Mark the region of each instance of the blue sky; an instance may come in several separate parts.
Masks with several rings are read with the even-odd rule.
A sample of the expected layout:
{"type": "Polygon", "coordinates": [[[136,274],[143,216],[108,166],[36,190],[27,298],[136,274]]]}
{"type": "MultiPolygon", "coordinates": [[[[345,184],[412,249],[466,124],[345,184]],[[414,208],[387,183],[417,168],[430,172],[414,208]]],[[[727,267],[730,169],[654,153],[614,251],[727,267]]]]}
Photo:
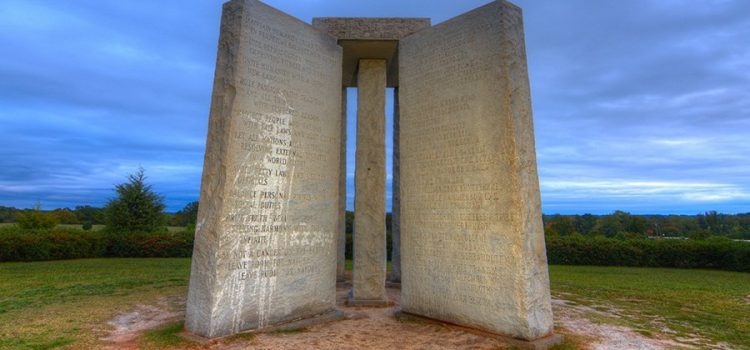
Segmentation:
{"type": "MultiPolygon", "coordinates": [[[[688,1],[602,1],[516,0],[524,10],[543,206],[544,213],[607,213],[619,209],[637,213],[750,212],[750,2],[742,0],[688,1]]],[[[102,205],[113,195],[113,186],[142,165],[155,189],[166,197],[169,211],[175,211],[198,197],[221,6],[222,1],[99,1],[77,0],[65,1],[5,0],[0,3],[0,206],[32,207],[39,200],[45,208],[102,205]]],[[[270,0],[266,2],[307,22],[316,16],[431,17],[434,24],[486,3],[482,1],[418,0],[414,1],[270,0]]],[[[354,139],[350,136],[348,181],[352,194],[354,139]]],[[[350,135],[354,135],[353,101],[350,105],[350,135]]]]}

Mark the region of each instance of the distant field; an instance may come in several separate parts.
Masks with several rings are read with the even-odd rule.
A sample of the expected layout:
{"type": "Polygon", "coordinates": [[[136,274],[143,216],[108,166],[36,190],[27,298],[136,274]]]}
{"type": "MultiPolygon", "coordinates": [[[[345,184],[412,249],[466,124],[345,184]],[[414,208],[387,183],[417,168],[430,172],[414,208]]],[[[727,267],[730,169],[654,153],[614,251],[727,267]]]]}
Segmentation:
{"type": "MultiPolygon", "coordinates": [[[[190,262],[189,258],[143,259],[116,259],[112,258],[23,263],[0,263],[0,349],[50,349],[59,347],[71,349],[93,349],[102,347],[100,339],[108,329],[105,323],[118,313],[129,311],[137,304],[152,304],[169,297],[183,298],[187,290],[190,262]]],[[[596,319],[596,315],[587,315],[598,322],[624,324],[645,335],[663,332],[664,327],[671,329],[676,337],[700,336],[715,342],[726,342],[736,349],[744,349],[750,341],[750,301],[746,299],[750,293],[750,274],[719,271],[575,266],[550,266],[552,295],[579,305],[584,305],[596,310],[615,310],[616,317],[596,319]]]]}
{"type": "MultiPolygon", "coordinates": [[[[64,227],[69,228],[82,229],[82,225],[80,224],[61,224],[57,226],[60,227],[64,227]]],[[[185,227],[173,226],[168,226],[168,230],[171,232],[180,231],[185,229],[185,227]]],[[[105,225],[93,225],[92,228],[94,230],[98,230],[102,229],[105,225]]],[[[0,223],[0,227],[6,226],[15,225],[15,223],[0,223]]]]}

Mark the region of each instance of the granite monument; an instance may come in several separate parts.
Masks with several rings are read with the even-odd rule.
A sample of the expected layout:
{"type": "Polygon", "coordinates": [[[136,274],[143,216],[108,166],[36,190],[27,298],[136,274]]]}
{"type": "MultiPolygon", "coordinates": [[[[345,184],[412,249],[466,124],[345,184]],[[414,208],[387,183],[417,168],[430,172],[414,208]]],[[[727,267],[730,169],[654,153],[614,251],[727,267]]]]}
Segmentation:
{"type": "Polygon", "coordinates": [[[213,338],[331,314],[335,309],[336,282],[345,279],[346,88],[358,88],[355,183],[354,266],[349,305],[388,306],[386,291],[385,162],[385,88],[395,88],[393,175],[393,281],[401,281],[401,312],[525,341],[533,347],[545,347],[555,342],[536,162],[529,86],[521,9],[505,1],[496,1],[435,26],[427,18],[316,18],[308,25],[256,0],[233,0],[224,5],[216,68],[185,326],[193,334],[213,338]]]}

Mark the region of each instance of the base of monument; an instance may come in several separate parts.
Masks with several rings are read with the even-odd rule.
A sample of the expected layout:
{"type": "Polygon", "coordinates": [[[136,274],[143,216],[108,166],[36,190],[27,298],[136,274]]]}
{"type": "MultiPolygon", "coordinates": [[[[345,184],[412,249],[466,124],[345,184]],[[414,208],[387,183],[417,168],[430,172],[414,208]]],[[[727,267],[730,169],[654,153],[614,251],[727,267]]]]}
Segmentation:
{"type": "Polygon", "coordinates": [[[387,280],[386,283],[386,288],[390,288],[399,289],[401,288],[401,282],[387,280]]]}
{"type": "Polygon", "coordinates": [[[291,331],[301,329],[315,325],[344,319],[346,316],[342,310],[335,309],[328,312],[305,318],[290,321],[258,329],[250,330],[226,336],[213,338],[208,338],[184,331],[180,335],[182,338],[192,342],[196,342],[204,345],[223,338],[227,338],[239,335],[240,334],[250,334],[265,333],[279,331],[291,331]]]}
{"type": "Polygon", "coordinates": [[[494,333],[486,331],[426,317],[401,311],[396,311],[395,316],[398,320],[416,321],[440,325],[478,335],[497,339],[511,346],[522,349],[541,350],[545,350],[550,348],[563,342],[564,336],[557,334],[551,334],[544,337],[533,340],[516,339],[511,336],[494,333]]]}
{"type": "Polygon", "coordinates": [[[351,281],[340,281],[342,282],[337,281],[336,285],[337,289],[350,289],[352,285],[351,281]]]}
{"type": "Polygon", "coordinates": [[[389,307],[394,305],[394,303],[388,300],[375,300],[359,299],[355,299],[349,298],[347,301],[347,306],[371,307],[389,307]]]}

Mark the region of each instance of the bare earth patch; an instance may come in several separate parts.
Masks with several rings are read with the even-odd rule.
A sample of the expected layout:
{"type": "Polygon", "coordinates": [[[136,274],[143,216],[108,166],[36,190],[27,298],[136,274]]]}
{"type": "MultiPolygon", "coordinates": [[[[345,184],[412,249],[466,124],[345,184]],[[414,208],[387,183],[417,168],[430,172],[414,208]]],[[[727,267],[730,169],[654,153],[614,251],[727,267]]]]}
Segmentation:
{"type": "MultiPolygon", "coordinates": [[[[348,288],[339,288],[337,292],[338,307],[346,314],[345,319],[313,326],[296,331],[263,333],[251,337],[222,339],[201,345],[196,344],[190,348],[221,350],[257,349],[435,349],[499,349],[507,347],[498,340],[439,325],[417,322],[401,322],[394,317],[400,298],[400,290],[388,288],[389,297],[396,306],[384,308],[349,307],[345,305],[348,288]]],[[[617,318],[617,310],[605,305],[589,306],[574,305],[561,299],[553,299],[557,330],[575,336],[583,349],[597,350],[604,349],[635,349],[644,350],[700,348],[683,339],[671,339],[667,333],[646,336],[628,327],[593,321],[589,316],[617,318]]],[[[144,331],[156,328],[162,325],[181,321],[184,317],[184,300],[172,300],[164,298],[155,305],[139,305],[132,311],[118,315],[107,323],[114,328],[104,340],[108,343],[107,349],[139,349],[137,340],[144,331]]]]}
{"type": "Polygon", "coordinates": [[[601,306],[594,308],[586,306],[573,305],[564,300],[558,299],[553,299],[553,306],[556,326],[561,327],[569,332],[585,338],[589,340],[585,347],[592,350],[607,350],[611,349],[628,350],[648,350],[692,348],[661,335],[654,337],[647,337],[627,327],[593,322],[585,314],[596,314],[611,318],[618,318],[618,315],[601,306]]]}
{"type": "Polygon", "coordinates": [[[111,320],[106,323],[114,329],[107,336],[101,339],[110,344],[104,348],[108,350],[121,349],[139,349],[135,341],[144,331],[156,328],[164,324],[179,321],[184,319],[184,312],[176,311],[184,309],[184,299],[180,300],[176,299],[163,298],[157,301],[156,305],[146,305],[140,304],[136,306],[134,310],[117,315],[111,320]]]}
{"type": "MultiPolygon", "coordinates": [[[[249,343],[221,346],[216,348],[231,350],[248,348],[267,349],[376,349],[460,349],[464,348],[479,349],[496,349],[502,345],[496,340],[426,323],[399,322],[393,315],[397,307],[375,308],[348,307],[343,306],[349,289],[341,288],[337,294],[338,303],[347,316],[345,320],[322,324],[307,328],[304,332],[289,334],[260,334],[249,343]]],[[[389,298],[395,303],[399,302],[400,291],[396,289],[388,289],[389,298]]]]}

